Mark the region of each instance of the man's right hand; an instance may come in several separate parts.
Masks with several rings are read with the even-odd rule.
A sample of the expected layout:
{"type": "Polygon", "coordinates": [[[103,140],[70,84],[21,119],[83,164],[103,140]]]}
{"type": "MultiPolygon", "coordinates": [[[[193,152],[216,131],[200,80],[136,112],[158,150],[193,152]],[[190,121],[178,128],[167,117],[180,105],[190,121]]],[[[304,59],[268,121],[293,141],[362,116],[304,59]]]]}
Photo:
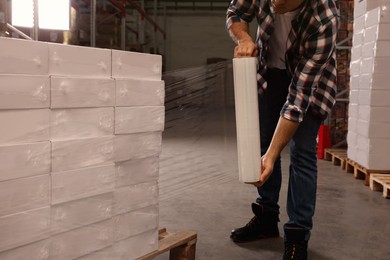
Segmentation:
{"type": "Polygon", "coordinates": [[[244,40],[240,40],[234,50],[234,58],[245,57],[257,57],[258,55],[259,54],[257,45],[250,39],[246,39],[244,40]]]}

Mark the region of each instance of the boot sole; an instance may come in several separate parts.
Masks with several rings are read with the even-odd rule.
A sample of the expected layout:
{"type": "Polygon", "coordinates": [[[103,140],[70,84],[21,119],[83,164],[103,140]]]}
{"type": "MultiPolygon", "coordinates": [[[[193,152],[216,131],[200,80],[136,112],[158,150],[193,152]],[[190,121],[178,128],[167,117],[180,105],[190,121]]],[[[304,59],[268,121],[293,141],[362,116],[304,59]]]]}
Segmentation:
{"type": "Polygon", "coordinates": [[[233,242],[238,243],[245,243],[252,242],[260,240],[274,238],[279,237],[279,234],[275,234],[277,235],[269,235],[271,236],[262,235],[253,239],[249,240],[241,240],[236,238],[232,235],[229,237],[231,238],[233,242]]]}

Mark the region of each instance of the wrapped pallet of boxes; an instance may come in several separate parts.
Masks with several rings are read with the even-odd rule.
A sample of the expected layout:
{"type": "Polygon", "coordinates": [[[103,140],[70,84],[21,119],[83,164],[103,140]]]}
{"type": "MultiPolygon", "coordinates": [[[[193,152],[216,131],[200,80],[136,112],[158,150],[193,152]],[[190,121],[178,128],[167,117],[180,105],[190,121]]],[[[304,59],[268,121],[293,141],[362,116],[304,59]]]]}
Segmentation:
{"type": "Polygon", "coordinates": [[[0,67],[0,172],[0,260],[93,259],[134,259],[158,249],[158,189],[157,185],[162,132],[164,128],[164,84],[161,78],[161,57],[153,55],[12,39],[0,38],[1,45],[0,54],[2,61],[0,67]]]}
{"type": "Polygon", "coordinates": [[[347,135],[348,147],[348,157],[364,167],[368,169],[377,170],[390,170],[390,164],[386,157],[390,150],[390,106],[388,101],[390,98],[390,89],[388,83],[388,69],[390,65],[390,14],[388,1],[382,0],[375,0],[367,1],[363,0],[361,1],[355,1],[355,11],[353,45],[350,71],[351,73],[348,137],[347,135]]]}

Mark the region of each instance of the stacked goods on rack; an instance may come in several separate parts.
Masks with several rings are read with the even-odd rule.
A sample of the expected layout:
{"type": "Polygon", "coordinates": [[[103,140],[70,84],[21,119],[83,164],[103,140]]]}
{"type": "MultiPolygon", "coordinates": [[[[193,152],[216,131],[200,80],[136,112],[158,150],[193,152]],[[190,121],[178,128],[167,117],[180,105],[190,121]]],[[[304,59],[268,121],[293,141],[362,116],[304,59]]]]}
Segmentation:
{"type": "Polygon", "coordinates": [[[3,61],[0,65],[0,120],[2,127],[0,131],[0,260],[23,259],[43,260],[50,259],[134,259],[158,249],[158,163],[161,146],[161,136],[164,126],[164,85],[161,79],[161,57],[154,55],[11,39],[0,38],[1,45],[0,56],[3,61]]]}
{"type": "Polygon", "coordinates": [[[355,2],[355,11],[353,44],[350,69],[351,73],[349,115],[349,123],[347,140],[348,142],[348,158],[368,169],[383,170],[390,170],[390,162],[386,157],[390,152],[390,106],[388,101],[390,98],[390,89],[387,80],[390,63],[390,15],[388,1],[384,0],[356,1],[355,2]]]}
{"type": "MultiPolygon", "coordinates": [[[[339,0],[338,2],[340,9],[340,25],[337,37],[338,48],[336,49],[337,63],[337,92],[339,93],[338,98],[342,98],[346,99],[348,97],[349,81],[350,76],[349,67],[351,55],[350,48],[352,45],[352,39],[351,37],[353,29],[353,7],[354,3],[353,0],[339,0]]],[[[335,104],[330,117],[330,130],[331,144],[334,145],[343,142],[346,138],[348,118],[348,104],[344,101],[340,101],[335,104]]]]}

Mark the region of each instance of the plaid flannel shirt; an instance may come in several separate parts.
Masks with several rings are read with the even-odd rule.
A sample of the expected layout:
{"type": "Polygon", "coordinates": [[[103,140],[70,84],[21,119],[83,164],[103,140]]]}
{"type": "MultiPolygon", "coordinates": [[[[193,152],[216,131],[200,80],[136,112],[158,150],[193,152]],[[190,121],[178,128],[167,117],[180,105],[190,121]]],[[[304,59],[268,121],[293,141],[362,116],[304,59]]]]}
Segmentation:
{"type": "MultiPolygon", "coordinates": [[[[292,22],[292,28],[287,40],[286,65],[292,77],[286,102],[283,107],[280,114],[285,118],[297,122],[301,122],[310,105],[312,110],[324,118],[329,114],[335,102],[336,90],[336,56],[335,51],[336,39],[339,22],[339,11],[335,0],[307,0],[302,8],[292,22]]],[[[267,68],[266,64],[268,48],[268,42],[274,30],[274,12],[269,0],[232,0],[227,11],[226,24],[228,30],[233,23],[238,22],[250,23],[255,16],[258,24],[256,43],[259,47],[258,84],[261,91],[266,91],[267,84],[264,78],[267,68]]]]}

